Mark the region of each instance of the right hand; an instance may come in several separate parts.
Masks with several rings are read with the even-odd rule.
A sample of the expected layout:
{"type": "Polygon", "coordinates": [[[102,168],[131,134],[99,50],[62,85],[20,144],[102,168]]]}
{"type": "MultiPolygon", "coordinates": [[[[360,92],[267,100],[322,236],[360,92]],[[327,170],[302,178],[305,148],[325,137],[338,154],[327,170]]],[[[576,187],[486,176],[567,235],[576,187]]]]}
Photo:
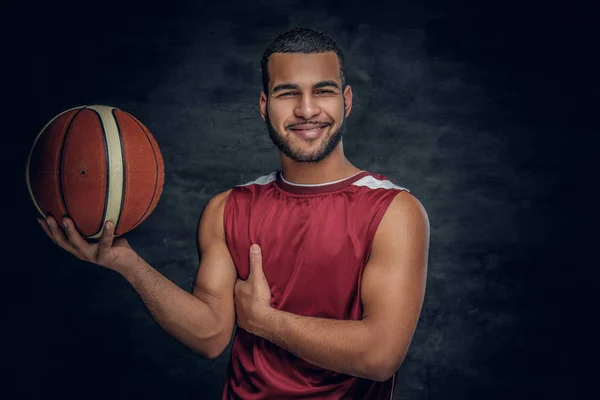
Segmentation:
{"type": "Polygon", "coordinates": [[[89,242],[85,240],[75,228],[72,220],[68,218],[63,218],[62,225],[58,224],[56,219],[49,215],[46,219],[38,218],[38,221],[45,232],[55,243],[81,260],[90,262],[118,272],[123,272],[124,269],[134,267],[142,260],[139,256],[130,246],[127,240],[121,237],[114,239],[114,225],[111,221],[106,222],[102,236],[98,242],[89,242]]]}

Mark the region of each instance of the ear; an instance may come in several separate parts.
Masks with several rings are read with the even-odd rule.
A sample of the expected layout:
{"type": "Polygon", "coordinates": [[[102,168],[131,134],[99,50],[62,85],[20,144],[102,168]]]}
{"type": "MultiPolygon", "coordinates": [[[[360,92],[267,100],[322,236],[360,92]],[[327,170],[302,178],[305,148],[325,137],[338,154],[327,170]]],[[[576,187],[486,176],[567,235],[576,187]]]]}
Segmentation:
{"type": "Polygon", "coordinates": [[[266,120],[266,116],[267,112],[266,110],[267,102],[267,95],[263,92],[265,91],[261,91],[260,99],[259,104],[260,102],[260,112],[263,119],[264,120],[266,120]]]}
{"type": "Polygon", "coordinates": [[[348,117],[352,108],[352,90],[350,86],[351,85],[347,85],[344,90],[344,107],[345,117],[348,117]]]}

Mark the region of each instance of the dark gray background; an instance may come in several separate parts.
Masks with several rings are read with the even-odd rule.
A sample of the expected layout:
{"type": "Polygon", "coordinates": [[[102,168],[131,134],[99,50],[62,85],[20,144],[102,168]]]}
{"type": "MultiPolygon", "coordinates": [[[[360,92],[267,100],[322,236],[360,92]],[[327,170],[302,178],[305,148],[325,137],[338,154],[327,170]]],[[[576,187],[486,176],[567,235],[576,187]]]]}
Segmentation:
{"type": "Polygon", "coordinates": [[[360,168],[379,173],[410,189],[424,204],[431,220],[431,245],[427,292],[422,316],[408,356],[400,371],[396,399],[580,398],[585,373],[585,359],[589,354],[588,331],[594,317],[581,306],[593,301],[596,262],[585,253],[594,249],[592,218],[596,180],[595,70],[593,66],[595,9],[587,5],[552,2],[398,1],[394,6],[372,2],[323,1],[318,3],[284,0],[271,7],[270,1],[197,3],[178,0],[158,4],[64,2],[59,5],[7,4],[3,16],[4,68],[5,157],[11,168],[7,213],[3,289],[5,352],[2,391],[19,393],[15,398],[74,398],[219,399],[230,351],[210,362],[190,352],[158,327],[128,283],[115,273],[76,260],[50,243],[35,222],[36,213],[25,186],[24,170],[27,153],[37,132],[49,118],[68,108],[86,104],[113,105],[134,114],[149,127],[161,147],[166,169],[164,192],[156,210],[143,225],[126,236],[132,245],[148,262],[183,289],[190,291],[198,264],[195,240],[196,223],[206,202],[217,193],[280,168],[278,158],[258,112],[260,55],[269,41],[285,28],[311,26],[330,34],[346,49],[354,102],[345,144],[346,155],[360,168]]]}

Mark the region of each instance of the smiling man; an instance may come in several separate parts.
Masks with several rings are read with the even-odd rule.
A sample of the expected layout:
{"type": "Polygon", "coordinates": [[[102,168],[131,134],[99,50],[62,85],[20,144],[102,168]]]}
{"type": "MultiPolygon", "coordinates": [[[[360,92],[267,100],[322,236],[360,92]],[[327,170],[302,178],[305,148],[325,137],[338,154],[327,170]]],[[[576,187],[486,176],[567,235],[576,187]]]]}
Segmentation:
{"type": "Polygon", "coordinates": [[[344,155],[342,141],[352,106],[352,89],[346,82],[344,53],[332,39],[312,29],[294,29],[278,36],[266,50],[262,59],[263,90],[260,96],[260,111],[272,140],[280,152],[283,168],[215,196],[207,205],[198,227],[198,242],[201,258],[193,293],[184,292],[143,260],[122,238],[114,239],[110,222],[100,243],[85,242],[67,217],[62,230],[51,216],[40,224],[56,243],[79,258],[115,270],[131,283],[161,327],[194,351],[213,359],[225,351],[237,322],[223,399],[392,399],[396,374],[408,350],[421,310],[425,289],[429,241],[429,222],[423,206],[411,193],[380,175],[355,167],[344,155]]]}
{"type": "Polygon", "coordinates": [[[260,99],[261,113],[266,122],[270,137],[285,157],[300,163],[307,162],[315,163],[324,160],[340,144],[346,124],[345,113],[351,106],[352,95],[350,86],[345,86],[346,93],[341,89],[344,84],[340,79],[340,66],[336,53],[331,51],[323,53],[272,53],[270,48],[263,59],[263,78],[265,87],[260,99]],[[269,88],[270,76],[276,77],[278,83],[269,88]],[[308,91],[312,98],[301,96],[308,91]],[[305,103],[298,106],[299,101],[305,103]]]}

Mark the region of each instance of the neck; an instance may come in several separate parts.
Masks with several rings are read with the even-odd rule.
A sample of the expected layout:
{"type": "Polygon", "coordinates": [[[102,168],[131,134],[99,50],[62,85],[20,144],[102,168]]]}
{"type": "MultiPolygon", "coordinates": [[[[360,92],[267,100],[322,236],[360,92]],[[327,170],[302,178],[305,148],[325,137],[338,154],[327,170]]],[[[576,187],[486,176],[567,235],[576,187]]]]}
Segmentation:
{"type": "Polygon", "coordinates": [[[292,183],[301,184],[321,184],[341,180],[349,177],[361,171],[360,169],[351,164],[344,154],[341,142],[327,158],[317,163],[306,163],[298,162],[289,158],[281,153],[282,170],[284,179],[292,183]]]}

